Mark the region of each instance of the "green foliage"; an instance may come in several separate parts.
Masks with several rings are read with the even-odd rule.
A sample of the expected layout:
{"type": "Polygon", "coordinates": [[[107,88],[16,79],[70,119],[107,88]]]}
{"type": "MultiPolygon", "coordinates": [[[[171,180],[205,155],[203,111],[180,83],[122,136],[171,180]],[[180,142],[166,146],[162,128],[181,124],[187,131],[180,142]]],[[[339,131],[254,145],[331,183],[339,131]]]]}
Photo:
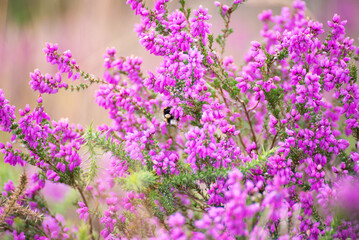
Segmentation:
{"type": "Polygon", "coordinates": [[[248,162],[247,162],[239,167],[237,168],[245,175],[249,173],[251,169],[261,168],[264,171],[266,171],[266,164],[267,160],[270,156],[274,155],[278,148],[279,147],[274,147],[276,148],[268,149],[262,149],[260,156],[259,154],[257,159],[252,159],[252,161],[248,162]]]}
{"type": "Polygon", "coordinates": [[[284,90],[281,88],[277,88],[275,89],[271,89],[271,91],[269,92],[264,92],[267,102],[268,100],[267,108],[269,112],[271,112],[276,119],[281,119],[280,114],[281,110],[280,107],[281,107],[284,94],[283,93],[284,90]]]}
{"type": "Polygon", "coordinates": [[[278,60],[282,60],[288,57],[288,49],[287,48],[283,49],[283,50],[279,52],[278,56],[278,60]]]}
{"type": "Polygon", "coordinates": [[[298,112],[302,115],[304,115],[307,111],[308,113],[308,109],[306,108],[305,107],[306,104],[304,103],[296,103],[295,105],[298,112]]]}
{"type": "MultiPolygon", "coordinates": [[[[167,215],[168,215],[172,214],[176,212],[175,200],[172,191],[171,193],[170,185],[162,184],[161,184],[157,190],[157,192],[152,194],[153,200],[158,200],[160,204],[165,210],[167,215]]],[[[159,217],[162,215],[161,213],[157,216],[159,217]]]]}
{"type": "Polygon", "coordinates": [[[162,35],[165,36],[169,35],[169,32],[165,26],[161,24],[157,19],[156,21],[156,28],[155,30],[162,35]]]}
{"type": "Polygon", "coordinates": [[[145,170],[141,170],[137,172],[134,172],[126,177],[121,179],[121,182],[124,189],[129,191],[133,190],[136,192],[143,192],[148,191],[150,186],[155,184],[157,177],[151,172],[145,170]]]}
{"type": "Polygon", "coordinates": [[[212,49],[213,44],[214,40],[213,34],[209,34],[208,37],[209,45],[209,49],[212,49]]]}
{"type": "Polygon", "coordinates": [[[163,184],[171,185],[177,188],[195,189],[198,188],[198,183],[200,182],[204,182],[208,187],[211,183],[216,182],[218,178],[222,177],[226,177],[230,169],[226,168],[221,168],[217,169],[211,166],[210,166],[204,171],[197,171],[196,173],[192,173],[188,171],[181,172],[179,175],[172,176],[171,178],[164,179],[163,184]]]}
{"type": "Polygon", "coordinates": [[[226,43],[226,40],[229,35],[233,33],[233,29],[231,28],[227,29],[222,29],[222,34],[219,34],[216,39],[215,39],[218,44],[222,47],[225,47],[226,43]]]}
{"type": "Polygon", "coordinates": [[[102,149],[103,152],[109,152],[114,156],[124,161],[126,161],[129,168],[134,170],[140,167],[140,162],[136,161],[129,157],[127,153],[124,149],[124,145],[125,144],[114,141],[115,137],[110,135],[112,134],[108,132],[103,133],[90,131],[86,133],[88,141],[92,141],[94,145],[92,146],[102,149]]]}
{"type": "Polygon", "coordinates": [[[270,54],[266,51],[265,47],[263,45],[262,50],[264,51],[266,58],[266,63],[268,67],[269,68],[271,64],[275,61],[275,56],[270,54]]]}
{"type": "Polygon", "coordinates": [[[327,230],[325,231],[325,235],[320,237],[320,240],[332,240],[333,238],[333,236],[336,232],[338,228],[341,224],[342,222],[338,215],[334,215],[333,218],[332,223],[331,221],[330,231],[327,230]]]}
{"type": "Polygon", "coordinates": [[[349,66],[349,70],[350,70],[349,74],[350,78],[350,81],[352,81],[352,84],[357,82],[357,67],[353,64],[349,66]]]}
{"type": "Polygon", "coordinates": [[[93,140],[94,132],[92,128],[92,123],[85,133],[83,137],[84,137],[85,143],[85,147],[87,148],[88,160],[90,162],[86,172],[87,179],[85,180],[87,185],[91,183],[94,179],[96,176],[98,168],[97,161],[97,154],[95,149],[96,147],[96,145],[93,140]]]}
{"type": "Polygon", "coordinates": [[[181,6],[179,9],[181,12],[185,13],[185,5],[186,1],[184,0],[179,0],[179,2],[181,6]]]}
{"type": "Polygon", "coordinates": [[[87,240],[91,239],[90,235],[88,233],[88,225],[83,222],[82,223],[78,231],[78,239],[81,240],[87,240]]]}
{"type": "Polygon", "coordinates": [[[193,106],[185,105],[187,104],[183,104],[179,105],[183,108],[184,113],[192,116],[195,119],[190,123],[194,126],[201,126],[200,120],[202,116],[202,106],[208,102],[199,101],[195,99],[193,101],[193,106]]]}

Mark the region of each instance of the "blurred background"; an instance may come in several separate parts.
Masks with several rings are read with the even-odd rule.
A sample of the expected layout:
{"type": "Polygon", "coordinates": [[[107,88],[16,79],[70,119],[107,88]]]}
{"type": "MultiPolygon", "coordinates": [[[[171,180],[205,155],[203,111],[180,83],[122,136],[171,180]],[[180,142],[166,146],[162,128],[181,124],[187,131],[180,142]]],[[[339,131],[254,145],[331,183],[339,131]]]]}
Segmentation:
{"type": "MultiPolygon", "coordinates": [[[[4,89],[7,98],[18,108],[23,108],[28,102],[33,108],[37,95],[31,91],[28,84],[30,72],[37,68],[43,73],[52,73],[56,71],[56,67],[46,63],[43,51],[46,42],[58,43],[61,51],[70,49],[81,68],[87,72],[102,76],[103,72],[103,55],[108,47],[115,46],[119,55],[123,56],[134,55],[141,56],[144,60],[143,66],[144,70],[154,70],[161,58],[150,56],[140,45],[132,27],[140,20],[126,4],[126,0],[103,0],[99,1],[91,0],[0,0],[0,88],[4,89]]],[[[229,39],[227,54],[233,55],[236,63],[241,64],[244,55],[248,49],[250,41],[261,39],[259,33],[262,26],[257,17],[259,13],[265,9],[271,8],[275,13],[279,13],[282,6],[291,6],[291,0],[251,0],[243,4],[234,16],[231,25],[235,30],[229,39]]],[[[44,96],[44,102],[47,110],[53,119],[57,120],[62,117],[68,117],[71,122],[87,125],[93,121],[96,125],[108,121],[106,112],[95,105],[93,96],[95,88],[78,94],[62,91],[58,95],[44,96]]],[[[307,0],[308,15],[324,23],[336,13],[348,20],[347,31],[352,37],[357,38],[359,29],[358,0],[307,0]]],[[[189,0],[190,5],[195,7],[201,4],[208,7],[212,17],[212,28],[217,34],[222,26],[222,22],[212,1],[204,0],[189,0]]],[[[172,1],[171,7],[178,6],[177,1],[172,1]]],[[[222,0],[221,2],[230,4],[233,0],[222,0]]],[[[154,0],[145,0],[150,4],[154,0]]]]}
{"type": "MultiPolygon", "coordinates": [[[[18,108],[24,108],[27,103],[33,108],[36,104],[37,93],[32,92],[28,84],[30,78],[28,74],[38,67],[42,73],[52,73],[56,72],[56,67],[47,63],[42,50],[47,42],[58,43],[60,51],[71,50],[74,57],[82,70],[101,77],[103,73],[103,55],[108,47],[115,47],[118,54],[123,56],[136,55],[143,58],[143,71],[154,70],[162,59],[150,55],[141,47],[133,30],[134,25],[140,20],[130,9],[126,4],[126,0],[30,0],[0,0],[0,88],[4,90],[7,99],[18,108]]],[[[249,47],[252,40],[262,41],[259,32],[262,26],[256,15],[269,7],[277,15],[282,7],[291,5],[292,0],[248,0],[234,15],[231,23],[234,33],[230,36],[226,54],[234,57],[235,62],[239,65],[243,63],[243,57],[249,47]]],[[[73,123],[81,123],[86,128],[92,121],[95,126],[104,123],[110,123],[107,117],[107,113],[96,105],[93,97],[96,87],[92,87],[86,91],[79,93],[74,93],[62,91],[55,95],[44,95],[44,103],[46,110],[54,121],[64,117],[68,119],[73,123]]],[[[359,0],[307,0],[308,16],[320,21],[325,24],[336,13],[340,14],[342,19],[348,19],[347,30],[348,34],[356,40],[359,36],[359,0]]],[[[206,0],[188,0],[191,6],[196,7],[201,4],[207,7],[212,17],[211,21],[213,33],[218,33],[222,27],[222,22],[212,1],[206,0]]],[[[17,175],[16,171],[3,163],[2,155],[0,155],[0,188],[9,178],[16,181],[17,175]]],[[[66,191],[61,191],[62,186],[58,184],[51,184],[44,193],[61,202],[66,191]]],[[[9,140],[9,136],[0,132],[0,143],[9,140]]],[[[219,2],[230,4],[234,0],[223,0],[219,2]]],[[[172,7],[178,6],[177,1],[173,0],[172,7]]],[[[70,193],[66,201],[70,201],[73,197],[70,193]]],[[[152,0],[146,0],[150,5],[152,0]]]]}

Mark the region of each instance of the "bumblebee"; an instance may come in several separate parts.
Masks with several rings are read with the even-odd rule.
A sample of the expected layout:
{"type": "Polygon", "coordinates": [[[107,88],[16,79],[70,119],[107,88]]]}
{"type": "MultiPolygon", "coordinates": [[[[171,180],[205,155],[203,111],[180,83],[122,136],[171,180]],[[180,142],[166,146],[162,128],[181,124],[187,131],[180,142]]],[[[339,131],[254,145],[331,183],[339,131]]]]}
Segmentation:
{"type": "Polygon", "coordinates": [[[176,125],[176,124],[178,120],[179,119],[175,119],[175,118],[170,112],[172,108],[172,106],[167,106],[169,107],[164,108],[163,113],[164,119],[167,124],[172,125],[176,125]]]}

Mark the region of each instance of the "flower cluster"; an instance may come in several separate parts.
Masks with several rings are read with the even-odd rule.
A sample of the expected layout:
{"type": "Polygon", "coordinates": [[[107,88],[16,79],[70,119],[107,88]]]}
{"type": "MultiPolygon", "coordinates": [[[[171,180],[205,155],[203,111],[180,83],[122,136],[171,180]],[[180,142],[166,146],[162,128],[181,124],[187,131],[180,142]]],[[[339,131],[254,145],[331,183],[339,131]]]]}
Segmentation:
{"type": "Polygon", "coordinates": [[[358,205],[359,157],[359,88],[357,82],[357,64],[359,60],[359,49],[345,32],[345,23],[337,14],[328,22],[329,32],[325,37],[324,25],[305,16],[305,1],[295,0],[292,9],[285,6],[277,17],[269,9],[258,15],[264,26],[261,32],[264,41],[252,41],[243,66],[239,67],[232,56],[224,56],[227,38],[234,31],[230,27],[231,17],[244,1],[236,0],[230,5],[214,1],[225,26],[216,38],[211,31],[209,10],[201,6],[196,9],[189,9],[185,0],[179,1],[180,7],[171,11],[169,0],[157,0],[151,5],[142,0],[128,0],[127,4],[142,19],[135,29],[142,47],[162,61],[156,69],[143,73],[141,57],[120,57],[114,48],[108,48],[104,58],[104,76],[100,79],[81,71],[69,50],[60,54],[58,45],[47,44],[45,51],[47,62],[58,67],[56,75],[44,74],[37,70],[30,74],[30,87],[41,94],[54,94],[61,90],[84,90],[91,84],[99,84],[95,96],[95,102],[107,111],[112,124],[85,129],[80,125],[71,125],[67,119],[51,120],[39,96],[36,107],[32,110],[29,105],[19,111],[19,120],[15,115],[15,107],[11,106],[0,88],[0,126],[2,131],[11,134],[11,140],[0,144],[5,163],[15,166],[33,165],[37,170],[28,183],[26,177],[21,177],[19,187],[9,180],[5,185],[0,200],[0,227],[15,239],[70,239],[86,236],[93,240],[97,237],[105,239],[296,239],[359,239],[358,205]],[[81,224],[67,225],[63,217],[52,212],[45,203],[41,192],[47,181],[65,184],[79,193],[75,205],[81,224]],[[63,75],[78,81],[73,85],[63,81],[63,75]]]}

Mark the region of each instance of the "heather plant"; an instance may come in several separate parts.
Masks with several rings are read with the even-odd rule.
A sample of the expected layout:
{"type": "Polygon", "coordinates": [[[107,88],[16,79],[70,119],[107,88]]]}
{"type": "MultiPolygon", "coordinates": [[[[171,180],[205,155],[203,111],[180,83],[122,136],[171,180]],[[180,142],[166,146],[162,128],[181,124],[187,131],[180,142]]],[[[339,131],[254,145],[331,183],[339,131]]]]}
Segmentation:
{"type": "Polygon", "coordinates": [[[19,118],[0,88],[0,130],[11,134],[11,141],[0,145],[5,162],[13,166],[33,165],[36,173],[23,172],[16,188],[12,180],[5,183],[1,196],[0,229],[15,239],[293,239],[357,239],[359,235],[359,163],[359,90],[357,82],[357,64],[359,60],[359,49],[345,32],[345,22],[337,14],[327,23],[329,31],[325,32],[323,24],[305,16],[305,2],[294,0],[292,8],[284,7],[279,15],[274,15],[270,9],[258,15],[264,26],[261,42],[253,41],[242,66],[237,65],[235,59],[225,55],[226,43],[231,33],[231,17],[244,1],[234,0],[231,5],[215,2],[224,27],[217,36],[211,32],[211,17],[205,7],[188,8],[185,0],[170,4],[168,0],[156,0],[152,5],[141,0],[128,0],[127,3],[141,20],[135,28],[141,45],[148,51],[163,60],[156,70],[145,73],[141,69],[142,59],[138,57],[121,57],[114,48],[109,48],[104,58],[104,76],[98,78],[81,70],[69,50],[62,53],[57,44],[47,44],[44,50],[47,61],[59,69],[55,75],[44,74],[37,70],[30,74],[30,87],[39,94],[36,107],[32,110],[28,105],[18,110],[19,118]],[[86,127],[69,123],[66,119],[52,120],[42,103],[42,94],[55,94],[59,91],[84,91],[91,85],[98,85],[95,97],[96,103],[107,111],[112,124],[86,127]],[[82,223],[75,223],[52,210],[41,192],[48,181],[67,185],[77,192],[76,212],[82,223]],[[100,164],[106,152],[109,165],[105,170],[100,164]]]}

